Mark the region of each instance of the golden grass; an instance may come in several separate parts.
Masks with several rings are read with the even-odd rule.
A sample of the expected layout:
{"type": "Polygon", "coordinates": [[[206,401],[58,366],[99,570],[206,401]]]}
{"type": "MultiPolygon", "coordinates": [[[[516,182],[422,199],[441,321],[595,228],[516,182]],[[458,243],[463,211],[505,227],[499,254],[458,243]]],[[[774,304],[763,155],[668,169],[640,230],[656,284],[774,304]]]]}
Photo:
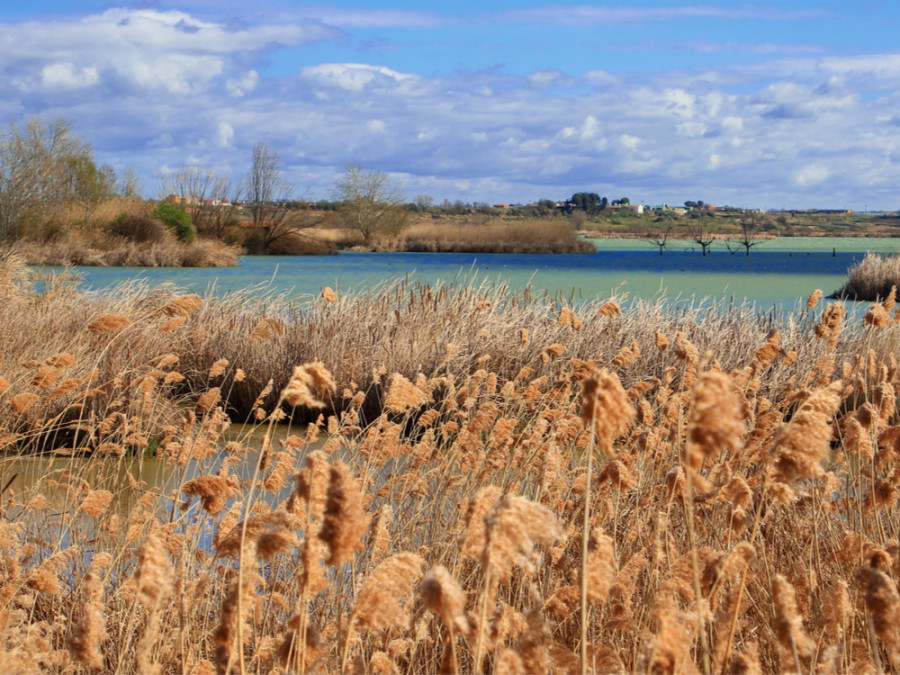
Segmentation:
{"type": "Polygon", "coordinates": [[[9,453],[0,463],[0,672],[360,673],[895,672],[900,668],[898,570],[900,515],[899,325],[849,321],[829,307],[804,309],[776,325],[746,309],[671,308],[659,303],[593,301],[580,305],[471,283],[439,288],[391,284],[369,295],[318,297],[299,309],[253,293],[221,300],[129,284],[101,297],[58,282],[39,295],[24,286],[20,261],[0,256],[0,408],[0,441],[9,453]],[[27,482],[14,477],[36,460],[48,463],[27,482]],[[21,457],[36,450],[52,453],[55,462],[21,457]],[[274,434],[294,411],[292,427],[274,434]]]}
{"type": "Polygon", "coordinates": [[[214,239],[200,239],[188,245],[168,235],[162,241],[150,244],[127,241],[116,238],[88,241],[72,240],[44,243],[21,241],[5,246],[1,251],[10,254],[15,253],[31,265],[76,266],[188,267],[215,267],[236,266],[242,250],[214,239]]]}
{"type": "Polygon", "coordinates": [[[574,228],[568,221],[558,220],[534,219],[510,221],[497,220],[475,221],[470,223],[450,221],[421,221],[405,228],[396,235],[380,237],[374,244],[374,249],[418,252],[479,252],[502,253],[596,253],[595,246],[578,238],[574,228]]]}
{"type": "Polygon", "coordinates": [[[892,288],[900,286],[900,255],[882,255],[869,253],[848,271],[848,281],[833,294],[838,297],[870,301],[878,301],[883,300],[889,296],[892,288]]]}

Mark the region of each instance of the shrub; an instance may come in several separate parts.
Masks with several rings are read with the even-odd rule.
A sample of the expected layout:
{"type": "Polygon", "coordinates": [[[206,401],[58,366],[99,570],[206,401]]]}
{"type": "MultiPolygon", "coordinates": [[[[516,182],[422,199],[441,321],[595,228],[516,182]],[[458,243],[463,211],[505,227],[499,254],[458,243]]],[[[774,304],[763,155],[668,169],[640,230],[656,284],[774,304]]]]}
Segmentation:
{"type": "Polygon", "coordinates": [[[153,211],[152,215],[160,221],[176,235],[178,239],[186,243],[193,243],[196,238],[196,231],[191,222],[190,216],[181,206],[164,202],[160,202],[153,211]]]}
{"type": "Polygon", "coordinates": [[[135,242],[144,243],[149,242],[153,243],[161,241],[165,236],[165,231],[160,222],[150,217],[130,214],[122,211],[108,226],[108,232],[135,242]]]}
{"type": "Polygon", "coordinates": [[[835,297],[846,298],[863,301],[877,301],[887,298],[893,286],[900,287],[900,255],[881,255],[869,253],[863,259],[848,270],[848,281],[832,295],[835,297]]]}

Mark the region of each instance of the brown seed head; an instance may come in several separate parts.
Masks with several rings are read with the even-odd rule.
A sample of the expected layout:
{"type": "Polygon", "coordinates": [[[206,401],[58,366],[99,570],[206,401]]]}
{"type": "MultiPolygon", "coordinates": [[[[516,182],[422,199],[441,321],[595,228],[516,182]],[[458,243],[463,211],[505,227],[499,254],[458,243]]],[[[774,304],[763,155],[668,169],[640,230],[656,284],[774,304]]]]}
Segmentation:
{"type": "Polygon", "coordinates": [[[603,451],[610,453],[615,439],[629,431],[637,412],[630,403],[618,376],[604,368],[583,382],[581,418],[586,426],[593,429],[599,446],[603,451]]]}
{"type": "Polygon", "coordinates": [[[97,517],[101,515],[108,507],[112,499],[112,493],[106,490],[97,490],[89,492],[79,506],[79,510],[90,516],[97,517]]]}
{"type": "Polygon", "coordinates": [[[864,317],[864,321],[869,325],[875,327],[883,327],[888,325],[892,322],[892,318],[888,310],[881,304],[874,304],[869,307],[867,312],[864,317]]]}
{"type": "Polygon", "coordinates": [[[189,316],[201,306],[203,301],[198,294],[186,294],[177,296],[168,302],[162,309],[163,313],[169,316],[178,316],[185,317],[189,316]]]}
{"type": "Polygon", "coordinates": [[[347,465],[342,462],[338,462],[330,467],[324,521],[318,536],[329,546],[330,553],[326,562],[330,565],[339,565],[353,558],[354,552],[363,548],[362,537],[368,528],[370,517],[365,511],[359,482],[355,479],[347,465]]]}
{"type": "Polygon", "coordinates": [[[333,377],[321,362],[311,362],[296,367],[289,381],[283,390],[281,395],[284,401],[293,407],[302,406],[313,408],[325,408],[325,403],[317,398],[336,391],[336,387],[333,377]]]}
{"type": "Polygon", "coordinates": [[[830,422],[842,398],[843,382],[837,379],[831,385],[815,391],[804,401],[791,420],[780,429],[776,442],[776,452],[774,466],[776,479],[783,482],[788,482],[810,478],[819,477],[823,474],[822,461],[828,457],[832,435],[830,422]]]}
{"type": "Polygon", "coordinates": [[[408,627],[410,619],[410,602],[413,596],[413,591],[422,575],[424,561],[421,556],[406,551],[389,557],[375,568],[362,585],[352,616],[359,630],[366,632],[380,631],[389,628],[403,629],[408,627]]]}
{"type": "Polygon", "coordinates": [[[699,470],[705,459],[712,459],[722,451],[733,453],[742,447],[742,437],[746,430],[744,421],[745,417],[741,399],[730,377],[719,371],[707,371],[700,375],[694,387],[694,403],[688,426],[685,460],[689,467],[699,470]]]}
{"type": "Polygon", "coordinates": [[[470,629],[470,624],[465,612],[466,596],[458,582],[444,566],[436,565],[425,576],[420,587],[420,594],[423,599],[425,607],[439,616],[448,629],[467,635],[470,629]]]}
{"type": "Polygon", "coordinates": [[[135,580],[137,587],[137,597],[145,607],[150,608],[167,598],[172,593],[172,573],[170,560],[161,540],[155,535],[150,534],[138,550],[138,560],[135,580]]]}
{"type": "Polygon", "coordinates": [[[390,378],[384,401],[385,408],[390,412],[401,413],[413,408],[418,408],[430,402],[431,398],[426,392],[399,373],[394,373],[390,378]]]}
{"type": "Polygon", "coordinates": [[[817,289],[808,297],[806,305],[807,309],[812,309],[824,296],[824,295],[821,289],[817,289]]]}
{"type": "Polygon", "coordinates": [[[491,570],[494,581],[504,584],[509,582],[513,567],[517,566],[529,571],[535,570],[533,555],[535,544],[550,544],[563,536],[563,531],[555,514],[546,507],[522,497],[506,494],[496,505],[492,511],[485,519],[487,534],[486,542],[481,554],[482,569],[491,570]]]}
{"type": "Polygon", "coordinates": [[[131,321],[126,317],[121,315],[107,314],[99,317],[88,324],[88,330],[94,334],[109,333],[124,327],[130,325],[131,321]]]}
{"type": "Polygon", "coordinates": [[[610,300],[603,303],[597,310],[598,314],[612,318],[620,314],[621,310],[619,304],[614,301],[610,300]]]}

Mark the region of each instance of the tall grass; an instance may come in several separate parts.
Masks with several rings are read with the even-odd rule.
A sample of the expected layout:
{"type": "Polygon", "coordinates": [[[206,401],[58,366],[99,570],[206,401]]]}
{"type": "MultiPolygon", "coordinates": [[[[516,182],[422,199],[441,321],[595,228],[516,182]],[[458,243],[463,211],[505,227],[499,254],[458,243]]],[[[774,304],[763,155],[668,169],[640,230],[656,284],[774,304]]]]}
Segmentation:
{"type": "Polygon", "coordinates": [[[890,295],[892,287],[900,287],[900,255],[882,255],[869,253],[848,271],[848,281],[834,293],[835,297],[872,301],[882,300],[890,295]]]}
{"type": "Polygon", "coordinates": [[[392,283],[368,295],[339,296],[330,291],[296,309],[273,297],[205,298],[131,284],[99,297],[58,282],[39,295],[25,287],[17,260],[0,260],[0,402],[8,457],[0,463],[4,517],[0,523],[0,670],[7,672],[365,673],[510,672],[875,672],[900,670],[897,634],[900,420],[896,405],[900,335],[895,320],[846,324],[837,305],[811,306],[778,323],[743,308],[670,308],[662,304],[605,300],[578,305],[470,282],[439,288],[392,283]],[[54,453],[53,469],[28,483],[12,479],[35,449],[54,453]],[[296,410],[288,433],[275,437],[275,425],[296,410]],[[139,467],[152,462],[161,467],[152,481],[139,467]],[[248,427],[227,441],[225,433],[246,419],[248,427]]]}
{"type": "Polygon", "coordinates": [[[170,267],[213,267],[236,266],[242,250],[214,239],[201,239],[189,244],[178,241],[173,237],[167,235],[161,241],[149,244],[108,238],[102,242],[62,241],[41,243],[22,241],[7,245],[3,250],[9,254],[14,254],[34,265],[43,265],[170,267]]]}
{"type": "Polygon", "coordinates": [[[507,222],[497,221],[466,223],[442,222],[420,222],[405,228],[396,235],[382,237],[376,243],[376,250],[398,250],[414,252],[480,252],[503,253],[595,253],[593,245],[578,238],[572,225],[567,221],[539,219],[507,222]]]}

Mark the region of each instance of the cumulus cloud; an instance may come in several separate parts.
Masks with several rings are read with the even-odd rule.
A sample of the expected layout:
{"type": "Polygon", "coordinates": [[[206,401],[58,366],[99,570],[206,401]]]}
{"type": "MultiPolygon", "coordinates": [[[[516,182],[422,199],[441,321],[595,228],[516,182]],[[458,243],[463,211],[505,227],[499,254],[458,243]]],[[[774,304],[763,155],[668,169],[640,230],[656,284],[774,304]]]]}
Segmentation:
{"type": "Polygon", "coordinates": [[[632,74],[607,67],[572,73],[550,67],[515,76],[500,69],[451,71],[427,76],[376,63],[303,61],[274,75],[266,69],[267,54],[344,36],[318,17],[256,24],[209,18],[209,13],[118,8],[84,18],[0,25],[0,67],[14,76],[0,82],[0,112],[6,119],[53,110],[66,116],[98,152],[99,159],[116,167],[133,164],[151,187],[162,168],[196,164],[237,177],[245,174],[253,145],[262,140],[278,151],[289,180],[318,196],[327,196],[334,177],[351,160],[401,178],[407,192],[477,201],[524,201],[541,197],[562,198],[582,189],[639,200],[675,202],[697,197],[715,203],[816,205],[840,205],[864,190],[870,204],[891,205],[900,176],[900,63],[900,54],[773,58],[724,66],[632,74]]]}
{"type": "MultiPolygon", "coordinates": [[[[78,19],[0,24],[0,69],[16,73],[15,84],[22,91],[73,89],[102,84],[113,91],[161,90],[177,94],[197,93],[215,82],[238,63],[240,54],[260,53],[275,44],[298,45],[339,36],[340,32],[319,22],[303,22],[286,25],[261,25],[235,30],[222,23],[203,21],[179,11],[160,11],[152,9],[118,8],[78,19]]],[[[235,73],[236,81],[245,83],[249,73],[235,73]]]]}

